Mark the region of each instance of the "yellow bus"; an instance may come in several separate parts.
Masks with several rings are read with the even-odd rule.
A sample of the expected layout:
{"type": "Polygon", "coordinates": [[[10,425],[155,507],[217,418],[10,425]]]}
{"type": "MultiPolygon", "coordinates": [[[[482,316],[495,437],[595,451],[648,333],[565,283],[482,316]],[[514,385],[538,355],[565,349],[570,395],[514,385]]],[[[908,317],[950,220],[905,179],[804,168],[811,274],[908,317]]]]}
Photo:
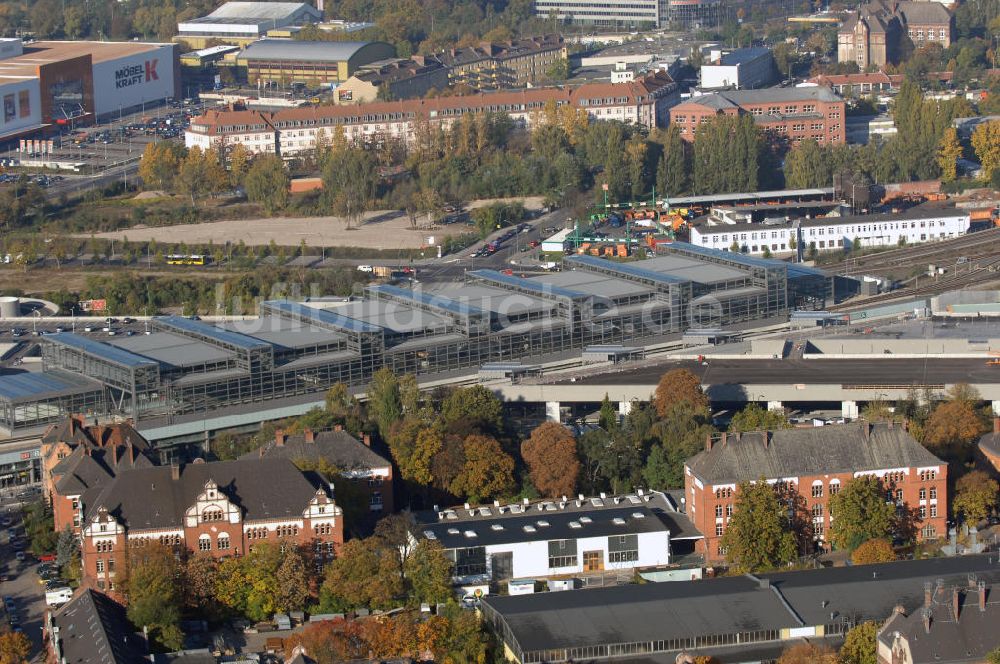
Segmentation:
{"type": "Polygon", "coordinates": [[[165,257],[167,265],[195,265],[202,266],[206,264],[206,257],[203,255],[169,255],[165,257]]]}

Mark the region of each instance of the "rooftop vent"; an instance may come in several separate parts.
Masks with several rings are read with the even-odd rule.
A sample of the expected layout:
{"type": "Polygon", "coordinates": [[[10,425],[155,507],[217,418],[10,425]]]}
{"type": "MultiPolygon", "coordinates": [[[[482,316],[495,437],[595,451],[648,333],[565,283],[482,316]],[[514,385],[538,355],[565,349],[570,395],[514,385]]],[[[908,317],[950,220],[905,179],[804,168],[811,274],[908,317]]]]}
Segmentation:
{"type": "Polygon", "coordinates": [[[546,503],[545,506],[545,511],[555,511],[559,508],[553,503],[546,503]]]}
{"type": "Polygon", "coordinates": [[[637,492],[639,496],[643,496],[644,494],[644,490],[640,488],[637,491],[637,492]]]}
{"type": "Polygon", "coordinates": [[[450,519],[453,520],[458,518],[457,513],[453,510],[446,510],[444,513],[446,519],[450,519]]]}
{"type": "Polygon", "coordinates": [[[468,510],[470,508],[470,504],[467,502],[463,504],[464,509],[468,510]]]}
{"type": "Polygon", "coordinates": [[[617,525],[625,525],[626,522],[624,518],[618,517],[617,517],[613,519],[613,523],[617,525]]]}
{"type": "Polygon", "coordinates": [[[619,496],[615,496],[614,498],[613,496],[613,503],[614,505],[618,505],[620,503],[621,499],[619,496]]]}
{"type": "Polygon", "coordinates": [[[591,501],[592,505],[596,507],[603,507],[604,505],[604,501],[600,498],[592,498],[591,501]]]}
{"type": "Polygon", "coordinates": [[[479,514],[482,516],[490,516],[491,514],[489,507],[480,507],[479,510],[479,514]]]}
{"type": "Polygon", "coordinates": [[[503,531],[504,529],[503,525],[499,524],[492,524],[491,526],[491,530],[496,531],[503,531]]]}
{"type": "Polygon", "coordinates": [[[450,528],[446,531],[451,535],[458,535],[460,532],[460,530],[456,528],[450,528]]]}
{"type": "Polygon", "coordinates": [[[592,523],[592,518],[588,516],[581,516],[579,519],[580,522],[586,524],[592,523]]]}
{"type": "Polygon", "coordinates": [[[629,494],[628,499],[631,504],[640,504],[641,502],[639,496],[634,495],[630,495],[629,494]]]}
{"type": "Polygon", "coordinates": [[[631,516],[634,518],[639,519],[645,518],[644,514],[640,512],[633,512],[631,516]]]}
{"type": "Polygon", "coordinates": [[[546,520],[538,520],[536,524],[540,527],[549,527],[550,523],[546,520]]]}
{"type": "Polygon", "coordinates": [[[582,528],[582,525],[577,521],[573,521],[569,522],[569,527],[574,529],[578,529],[582,528]]]}
{"type": "Polygon", "coordinates": [[[524,509],[523,505],[513,504],[510,507],[511,512],[514,513],[523,513],[524,509]]]}
{"type": "Polygon", "coordinates": [[[534,526],[530,525],[524,525],[523,530],[527,533],[532,533],[536,532],[536,528],[534,526]]]}
{"type": "Polygon", "coordinates": [[[436,540],[437,538],[434,532],[430,530],[426,530],[425,529],[424,534],[427,540],[436,540]]]}
{"type": "Polygon", "coordinates": [[[463,535],[467,538],[475,538],[477,537],[477,533],[473,530],[466,530],[463,535]]]}

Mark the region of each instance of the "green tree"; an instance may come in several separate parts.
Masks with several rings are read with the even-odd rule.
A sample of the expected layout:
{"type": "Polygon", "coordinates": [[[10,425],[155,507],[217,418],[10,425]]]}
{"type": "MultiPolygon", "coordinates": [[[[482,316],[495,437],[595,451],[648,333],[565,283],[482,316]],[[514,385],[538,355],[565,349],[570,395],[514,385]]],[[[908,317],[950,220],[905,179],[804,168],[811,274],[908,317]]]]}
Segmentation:
{"type": "MultiPolygon", "coordinates": [[[[124,587],[128,599],[127,612],[129,621],[138,629],[148,628],[151,640],[161,649],[178,650],[182,644],[182,635],[179,625],[181,613],[180,572],[177,560],[172,550],[162,545],[150,544],[143,547],[131,547],[128,556],[127,574],[124,587]]],[[[126,571],[119,568],[118,573],[125,575],[126,571]]]]}
{"type": "Polygon", "coordinates": [[[774,488],[763,478],[754,483],[744,482],[739,485],[734,505],[733,515],[726,528],[720,543],[726,550],[726,560],[734,571],[740,573],[756,573],[768,571],[794,560],[796,556],[796,540],[790,526],[786,507],[780,503],[774,488]]]}
{"type": "Polygon", "coordinates": [[[599,426],[606,431],[612,431],[618,427],[619,421],[619,415],[618,410],[610,400],[606,393],[600,407],[598,422],[599,426]]]}
{"type": "Polygon", "coordinates": [[[410,587],[409,596],[413,604],[427,603],[432,604],[447,602],[452,595],[452,563],[446,556],[443,548],[439,542],[421,539],[411,550],[405,561],[405,574],[410,587]]]}
{"type": "Polygon", "coordinates": [[[331,150],[322,169],[322,177],[324,188],[324,194],[333,214],[343,217],[346,221],[348,228],[357,225],[369,209],[374,199],[379,179],[378,164],[374,156],[365,149],[351,146],[341,150],[331,150]]]}
{"type": "Polygon", "coordinates": [[[260,204],[267,214],[272,214],[284,208],[287,204],[289,196],[289,178],[284,164],[281,158],[276,155],[257,155],[252,161],[243,178],[243,184],[249,201],[260,204]]]}
{"type": "Polygon", "coordinates": [[[851,628],[845,636],[844,643],[839,651],[840,661],[844,664],[878,664],[876,639],[880,624],[874,621],[865,621],[851,628]]]}
{"type": "Polygon", "coordinates": [[[392,554],[380,546],[378,538],[350,540],[344,544],[338,556],[326,569],[324,579],[320,589],[320,610],[339,612],[361,607],[380,609],[392,608],[403,594],[403,587],[392,554]]]}
{"type": "Polygon", "coordinates": [[[994,172],[1000,169],[1000,119],[991,122],[980,124],[973,133],[971,139],[972,145],[983,169],[983,179],[990,181],[994,172]]]}
{"type": "Polygon", "coordinates": [[[886,489],[879,478],[872,476],[860,476],[846,483],[842,490],[831,498],[829,505],[832,522],[830,529],[830,540],[836,548],[852,551],[869,539],[892,538],[896,530],[896,512],[894,504],[886,499],[886,489]]]}
{"type": "Polygon", "coordinates": [[[958,139],[957,130],[952,127],[945,130],[940,141],[938,146],[937,157],[942,176],[942,181],[949,182],[955,180],[957,176],[957,159],[961,157],[963,153],[962,147],[958,139]]]}
{"type": "Polygon", "coordinates": [[[812,138],[802,140],[789,151],[786,157],[784,169],[786,184],[789,188],[807,188],[829,186],[831,178],[829,154],[812,138]]]}
{"type": "Polygon", "coordinates": [[[692,409],[685,400],[674,404],[660,415],[659,419],[651,427],[649,433],[653,439],[642,475],[649,487],[658,489],[683,487],[684,483],[684,463],[704,448],[706,437],[716,432],[709,423],[707,411],[692,409]]]}
{"type": "Polygon", "coordinates": [[[512,490],[514,485],[513,474],[515,463],[512,457],[504,452],[497,440],[486,435],[472,434],[463,441],[464,463],[460,471],[451,484],[451,490],[454,494],[467,497],[471,502],[476,503],[492,498],[499,498],[505,496],[512,490]]]}
{"type": "Polygon", "coordinates": [[[369,412],[376,423],[383,438],[387,437],[391,427],[402,415],[402,405],[398,378],[389,367],[383,367],[373,374],[367,390],[369,412]]]}
{"type": "Polygon", "coordinates": [[[792,428],[784,410],[772,410],[763,408],[755,402],[749,404],[733,416],[727,429],[732,432],[761,431],[769,431],[792,428]]]}
{"type": "Polygon", "coordinates": [[[687,145],[680,135],[679,129],[675,124],[671,124],[665,131],[657,132],[656,136],[662,147],[661,154],[657,164],[656,177],[656,186],[658,194],[672,197],[682,195],[688,191],[688,175],[689,169],[687,145]]]}
{"type": "Polygon", "coordinates": [[[483,385],[476,385],[469,387],[454,388],[441,404],[441,418],[447,428],[463,432],[481,432],[497,434],[502,430],[502,403],[494,393],[483,385]]]}

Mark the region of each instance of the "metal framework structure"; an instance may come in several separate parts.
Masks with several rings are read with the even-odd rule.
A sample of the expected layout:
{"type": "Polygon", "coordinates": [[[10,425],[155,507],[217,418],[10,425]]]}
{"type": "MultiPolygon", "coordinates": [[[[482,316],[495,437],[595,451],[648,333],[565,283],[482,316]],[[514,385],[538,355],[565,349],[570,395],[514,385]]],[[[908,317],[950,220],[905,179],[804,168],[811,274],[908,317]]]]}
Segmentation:
{"type": "MultiPolygon", "coordinates": [[[[641,339],[682,332],[689,327],[719,327],[787,314],[793,290],[790,264],[675,243],[649,261],[622,263],[585,256],[567,257],[564,271],[529,279],[488,270],[470,271],[464,283],[435,285],[430,289],[370,285],[365,297],[325,309],[287,300],[263,302],[258,320],[220,325],[174,316],[153,319],[151,335],[118,338],[107,343],[70,333],[47,335],[41,340],[44,371],[84,378],[90,388],[69,401],[54,386],[49,394],[40,385],[19,408],[60,399],[59,415],[81,411],[150,419],[203,413],[320,392],[339,382],[360,387],[383,365],[398,373],[430,374],[536,357],[587,347],[628,344],[641,339]]],[[[0,426],[18,429],[19,418],[6,412],[0,426]]],[[[11,377],[0,377],[0,407],[6,406],[4,385],[11,377]]],[[[19,421],[42,423],[47,417],[36,413],[19,421]]],[[[796,277],[824,281],[825,275],[810,272],[796,277]]]]}

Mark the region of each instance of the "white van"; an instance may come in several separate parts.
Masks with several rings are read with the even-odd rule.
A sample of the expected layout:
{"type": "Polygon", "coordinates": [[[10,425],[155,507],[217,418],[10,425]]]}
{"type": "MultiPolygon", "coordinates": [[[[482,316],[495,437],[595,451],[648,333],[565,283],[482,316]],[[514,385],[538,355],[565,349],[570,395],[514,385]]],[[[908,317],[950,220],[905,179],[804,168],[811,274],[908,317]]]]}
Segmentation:
{"type": "Polygon", "coordinates": [[[73,597],[73,590],[68,587],[60,587],[46,591],[45,595],[45,599],[47,606],[52,607],[59,606],[68,602],[73,597]]]}

